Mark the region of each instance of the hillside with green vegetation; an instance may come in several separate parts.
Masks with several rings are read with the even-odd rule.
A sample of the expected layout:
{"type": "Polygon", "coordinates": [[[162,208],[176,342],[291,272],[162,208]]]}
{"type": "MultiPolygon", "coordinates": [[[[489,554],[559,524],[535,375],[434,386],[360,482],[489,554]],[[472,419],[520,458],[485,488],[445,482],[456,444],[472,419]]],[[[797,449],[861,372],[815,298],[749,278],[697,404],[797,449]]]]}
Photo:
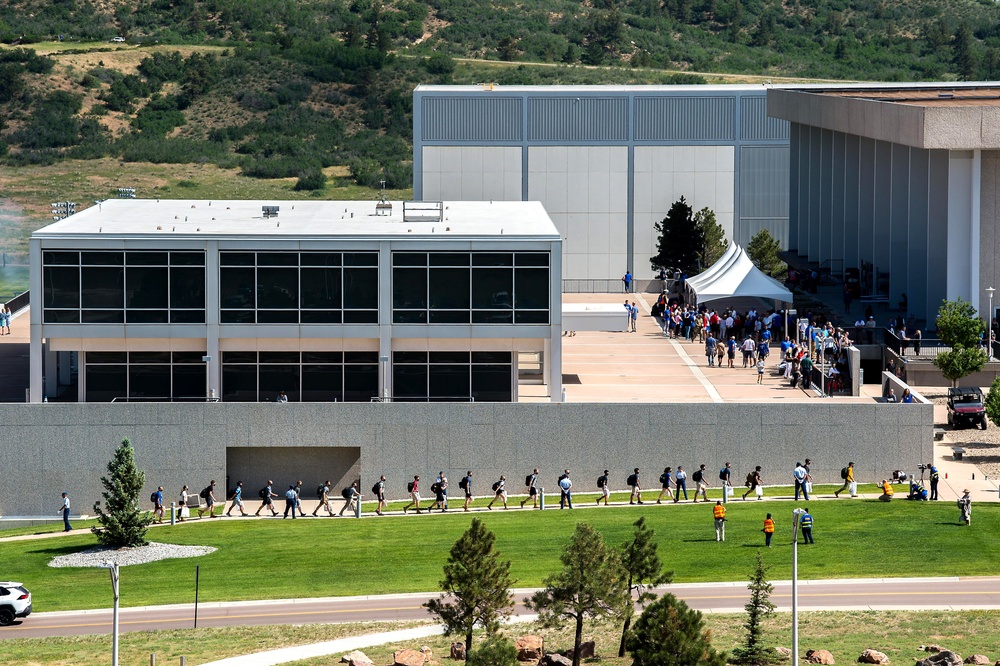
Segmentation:
{"type": "Polygon", "coordinates": [[[0,249],[20,254],[26,232],[48,219],[50,200],[88,201],[113,196],[117,187],[136,187],[138,197],[278,197],[369,198],[384,184],[393,196],[407,196],[412,180],[412,88],[421,83],[692,83],[770,79],[929,80],[992,79],[1000,68],[1000,11],[991,0],[925,0],[919,3],[879,0],[545,0],[529,3],[508,0],[350,0],[138,0],[10,0],[0,26],[0,162],[7,167],[0,176],[0,249]]]}

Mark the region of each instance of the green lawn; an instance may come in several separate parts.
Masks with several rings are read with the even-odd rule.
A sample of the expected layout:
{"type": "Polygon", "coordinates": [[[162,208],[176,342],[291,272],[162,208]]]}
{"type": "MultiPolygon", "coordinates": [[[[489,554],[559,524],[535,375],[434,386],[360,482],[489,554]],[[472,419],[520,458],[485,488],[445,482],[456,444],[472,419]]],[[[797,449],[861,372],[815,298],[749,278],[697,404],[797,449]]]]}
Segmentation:
{"type": "MultiPolygon", "coordinates": [[[[277,597],[287,598],[423,591],[436,589],[449,548],[471,521],[471,514],[454,513],[365,519],[250,520],[226,519],[152,529],[153,540],[182,544],[210,545],[220,549],[211,555],[189,560],[169,560],[123,569],[122,602],[125,606],[193,602],[195,565],[199,564],[202,602],[277,597]]],[[[789,518],[793,502],[730,502],[726,544],[715,543],[710,505],[653,506],[565,511],[497,511],[477,513],[497,534],[497,547],[511,560],[516,586],[536,586],[558,566],[558,556],[578,521],[588,521],[612,544],[625,542],[637,517],[644,515],[659,539],[662,555],[678,581],[742,580],[757,548],[762,545],[761,527],[765,512],[773,512],[779,525],[774,548],[764,554],[775,579],[790,578],[789,518]]],[[[900,500],[888,505],[870,499],[813,502],[816,545],[800,550],[800,576],[807,578],[956,575],[998,575],[993,548],[1000,521],[1000,505],[977,505],[972,529],[957,524],[958,511],[952,503],[911,503],[900,500]]],[[[96,542],[92,535],[0,543],[5,578],[22,581],[33,590],[36,611],[46,611],[103,607],[107,605],[107,573],[98,569],[53,569],[46,565],[52,557],[90,547],[96,542]]]]}

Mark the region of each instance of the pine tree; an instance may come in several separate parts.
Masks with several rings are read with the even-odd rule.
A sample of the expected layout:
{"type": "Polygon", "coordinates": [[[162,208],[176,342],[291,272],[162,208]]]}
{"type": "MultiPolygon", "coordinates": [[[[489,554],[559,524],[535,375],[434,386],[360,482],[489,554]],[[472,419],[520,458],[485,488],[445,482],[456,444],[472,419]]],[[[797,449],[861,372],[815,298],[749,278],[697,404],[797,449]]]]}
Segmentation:
{"type": "Polygon", "coordinates": [[[464,634],[467,656],[471,653],[473,630],[478,623],[491,636],[495,635],[503,621],[509,617],[513,608],[512,596],[510,592],[513,582],[509,573],[511,561],[500,559],[499,553],[494,550],[495,536],[478,518],[474,518],[468,529],[452,546],[448,561],[444,568],[444,579],[440,583],[443,593],[440,598],[431,600],[424,604],[428,611],[439,616],[445,627],[445,635],[464,634]]]}
{"type": "Polygon", "coordinates": [[[657,255],[650,258],[650,262],[653,269],[661,268],[679,270],[690,275],[698,273],[704,266],[699,265],[701,252],[704,245],[704,239],[698,226],[694,220],[691,207],[683,196],[672,205],[667,215],[662,221],[655,223],[654,228],[658,235],[657,255]]]}
{"type": "Polygon", "coordinates": [[[575,624],[573,666],[579,666],[584,620],[589,619],[616,618],[624,614],[631,601],[618,553],[606,545],[599,533],[586,523],[579,523],[561,558],[563,570],[544,579],[545,589],[535,593],[527,602],[528,607],[538,611],[540,623],[548,627],[560,627],[563,620],[573,620],[575,624]]]}
{"type": "Polygon", "coordinates": [[[92,528],[100,544],[113,548],[133,547],[145,545],[148,527],[152,520],[152,515],[139,509],[139,495],[145,483],[145,474],[136,467],[134,450],[131,445],[130,441],[127,437],[122,440],[107,468],[110,476],[100,478],[105,489],[102,493],[106,510],[102,510],[99,502],[95,502],[94,510],[100,526],[92,528]]]}
{"type": "Polygon", "coordinates": [[[729,246],[723,228],[717,221],[714,211],[706,207],[694,214],[694,221],[703,239],[703,245],[700,256],[702,270],[708,268],[721,258],[729,246]]]}
{"type": "Polygon", "coordinates": [[[724,666],[726,662],[725,654],[716,652],[711,645],[711,633],[705,629],[701,613],[692,609],[672,594],[665,594],[646,608],[639,618],[633,631],[628,637],[627,648],[633,659],[633,666],[724,666]]]}
{"type": "MultiPolygon", "coordinates": [[[[648,588],[671,583],[673,573],[664,571],[657,551],[658,545],[655,540],[655,532],[647,527],[644,516],[634,523],[635,529],[633,539],[623,545],[621,559],[623,568],[626,573],[629,594],[635,593],[634,598],[641,606],[657,597],[648,588]]],[[[634,612],[633,605],[627,605],[618,657],[625,657],[626,641],[634,612]]]]}
{"type": "Polygon", "coordinates": [[[973,44],[974,37],[971,28],[966,24],[962,24],[957,30],[953,40],[955,65],[961,78],[965,80],[971,80],[975,78],[976,62],[976,55],[974,51],[973,44]]]}
{"type": "Polygon", "coordinates": [[[747,253],[759,270],[772,277],[776,276],[786,270],[786,265],[779,259],[780,243],[772,237],[767,229],[761,229],[751,240],[746,249],[747,253]]]}
{"type": "Polygon", "coordinates": [[[743,645],[733,650],[730,656],[730,663],[742,666],[766,666],[777,662],[777,654],[764,645],[762,623],[763,619],[772,613],[776,608],[769,598],[774,588],[767,579],[768,567],[764,564],[761,552],[757,551],[755,564],[748,586],[750,598],[745,607],[747,618],[744,624],[747,634],[743,645]]]}

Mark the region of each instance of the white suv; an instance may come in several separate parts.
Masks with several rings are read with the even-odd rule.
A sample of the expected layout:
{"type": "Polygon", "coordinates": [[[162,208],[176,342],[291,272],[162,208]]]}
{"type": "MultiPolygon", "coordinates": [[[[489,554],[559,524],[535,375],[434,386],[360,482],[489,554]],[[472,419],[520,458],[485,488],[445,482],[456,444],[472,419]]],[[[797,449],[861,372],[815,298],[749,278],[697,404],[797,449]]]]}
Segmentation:
{"type": "Polygon", "coordinates": [[[0,582],[0,625],[6,626],[12,624],[16,618],[27,617],[32,611],[31,593],[19,582],[0,582]]]}

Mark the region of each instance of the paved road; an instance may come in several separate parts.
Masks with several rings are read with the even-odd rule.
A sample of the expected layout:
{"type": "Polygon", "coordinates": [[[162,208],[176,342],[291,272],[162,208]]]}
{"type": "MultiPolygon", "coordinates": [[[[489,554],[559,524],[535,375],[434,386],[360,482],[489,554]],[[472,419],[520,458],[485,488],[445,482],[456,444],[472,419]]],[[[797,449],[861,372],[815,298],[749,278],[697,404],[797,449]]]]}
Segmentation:
{"type": "MultiPolygon", "coordinates": [[[[818,610],[963,609],[1000,608],[1000,577],[986,578],[880,579],[830,581],[802,581],[799,588],[800,608],[818,610]]],[[[202,604],[198,612],[198,626],[262,625],[424,619],[429,617],[421,605],[429,596],[425,594],[202,604]]],[[[111,632],[111,610],[88,611],[33,614],[24,622],[0,629],[0,638],[62,636],[111,632]]],[[[707,612],[742,612],[748,594],[743,582],[670,585],[669,590],[694,608],[707,612]]],[[[121,609],[120,628],[122,632],[185,628],[193,626],[194,610],[192,605],[121,609]]],[[[791,602],[791,587],[788,581],[777,581],[771,600],[782,610],[789,610],[791,602]]],[[[516,614],[528,613],[521,602],[528,590],[518,590],[516,614]]]]}

